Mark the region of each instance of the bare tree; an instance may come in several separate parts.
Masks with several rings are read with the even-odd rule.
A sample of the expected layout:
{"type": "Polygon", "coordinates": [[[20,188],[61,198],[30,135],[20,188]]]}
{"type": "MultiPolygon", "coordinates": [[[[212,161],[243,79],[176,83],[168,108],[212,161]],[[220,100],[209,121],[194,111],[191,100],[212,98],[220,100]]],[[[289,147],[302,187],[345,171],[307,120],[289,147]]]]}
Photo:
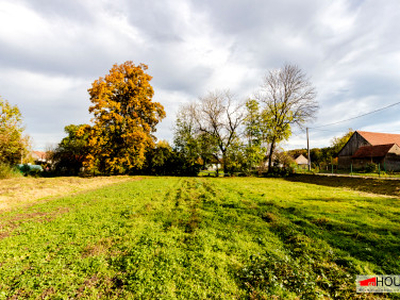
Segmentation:
{"type": "Polygon", "coordinates": [[[277,144],[280,142],[289,138],[291,134],[291,129],[294,124],[302,128],[306,122],[314,119],[319,107],[316,98],[316,93],[315,89],[303,71],[298,66],[286,64],[281,69],[270,71],[265,77],[260,92],[256,95],[256,99],[264,106],[263,113],[263,117],[266,134],[266,140],[269,144],[268,163],[268,173],[271,169],[272,157],[277,144]]]}
{"type": "Polygon", "coordinates": [[[205,97],[201,97],[198,102],[192,106],[191,113],[197,125],[197,129],[200,134],[207,136],[209,141],[214,141],[219,151],[213,155],[216,161],[223,164],[224,168],[224,173],[227,174],[227,152],[236,138],[240,137],[239,129],[243,121],[244,115],[243,104],[236,102],[232,94],[228,91],[216,91],[208,93],[205,97]]]}

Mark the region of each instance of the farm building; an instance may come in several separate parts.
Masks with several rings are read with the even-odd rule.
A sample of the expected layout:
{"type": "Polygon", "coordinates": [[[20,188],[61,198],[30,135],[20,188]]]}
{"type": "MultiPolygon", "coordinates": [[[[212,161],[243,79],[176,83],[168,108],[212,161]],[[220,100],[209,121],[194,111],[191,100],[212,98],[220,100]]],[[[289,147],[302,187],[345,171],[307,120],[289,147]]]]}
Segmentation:
{"type": "Polygon", "coordinates": [[[52,165],[53,163],[52,159],[51,158],[48,153],[41,151],[32,151],[30,154],[30,156],[33,160],[36,165],[52,165]]]}
{"type": "Polygon", "coordinates": [[[380,133],[360,131],[356,131],[342,149],[338,152],[338,168],[347,169],[352,165],[355,169],[363,168],[370,163],[380,164],[382,169],[389,171],[400,171],[400,134],[394,134],[380,133]]]}
{"type": "Polygon", "coordinates": [[[302,154],[300,154],[295,160],[296,164],[300,167],[303,168],[307,168],[308,166],[308,159],[302,154]]]}

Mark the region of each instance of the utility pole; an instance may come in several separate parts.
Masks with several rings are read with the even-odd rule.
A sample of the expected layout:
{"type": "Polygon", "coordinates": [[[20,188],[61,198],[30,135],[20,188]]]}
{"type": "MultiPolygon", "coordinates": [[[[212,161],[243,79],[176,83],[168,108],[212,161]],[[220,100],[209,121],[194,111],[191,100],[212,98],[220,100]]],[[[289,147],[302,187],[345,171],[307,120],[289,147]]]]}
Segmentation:
{"type": "Polygon", "coordinates": [[[306,131],[307,141],[307,145],[308,161],[308,171],[312,170],[311,169],[311,159],[310,154],[309,139],[309,133],[308,129],[309,129],[307,126],[306,131]]]}

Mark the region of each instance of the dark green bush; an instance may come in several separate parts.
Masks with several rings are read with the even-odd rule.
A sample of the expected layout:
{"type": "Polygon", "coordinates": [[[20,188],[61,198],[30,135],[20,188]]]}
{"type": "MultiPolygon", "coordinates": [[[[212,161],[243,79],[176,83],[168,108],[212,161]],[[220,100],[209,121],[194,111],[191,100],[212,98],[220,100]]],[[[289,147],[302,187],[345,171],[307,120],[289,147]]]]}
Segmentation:
{"type": "Polygon", "coordinates": [[[264,176],[271,177],[287,177],[292,175],[295,174],[295,171],[293,167],[291,166],[285,166],[281,167],[275,166],[271,168],[269,172],[267,172],[263,173],[264,176]]]}
{"type": "Polygon", "coordinates": [[[368,173],[373,173],[377,172],[378,168],[378,165],[374,163],[370,163],[366,164],[365,168],[365,172],[368,173]]]}

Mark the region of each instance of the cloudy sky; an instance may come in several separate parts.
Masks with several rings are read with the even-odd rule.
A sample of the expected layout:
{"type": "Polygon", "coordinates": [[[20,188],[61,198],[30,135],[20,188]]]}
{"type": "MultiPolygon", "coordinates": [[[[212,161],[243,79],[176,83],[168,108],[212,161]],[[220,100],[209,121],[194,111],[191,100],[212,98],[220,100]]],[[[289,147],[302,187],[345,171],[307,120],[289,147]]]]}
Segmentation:
{"type": "MultiPolygon", "coordinates": [[[[351,118],[400,101],[400,0],[347,0],[280,0],[166,0],[148,1],[126,0],[0,0],[0,96],[21,108],[27,133],[32,137],[34,149],[41,150],[57,143],[64,137],[63,126],[90,122],[88,89],[93,81],[106,74],[113,64],[132,60],[135,64],[144,63],[148,65],[155,93],[154,100],[164,105],[168,117],[158,126],[158,138],[172,141],[172,128],[178,107],[216,89],[229,89],[240,99],[247,99],[259,88],[263,76],[270,70],[281,67],[285,63],[296,64],[307,74],[317,90],[320,109],[316,121],[310,125],[311,147],[327,147],[334,136],[341,136],[350,128],[361,130],[400,133],[400,104],[362,118],[327,126],[323,125],[351,118]]],[[[284,146],[286,149],[306,147],[305,133],[295,129],[295,133],[284,146]]]]}

